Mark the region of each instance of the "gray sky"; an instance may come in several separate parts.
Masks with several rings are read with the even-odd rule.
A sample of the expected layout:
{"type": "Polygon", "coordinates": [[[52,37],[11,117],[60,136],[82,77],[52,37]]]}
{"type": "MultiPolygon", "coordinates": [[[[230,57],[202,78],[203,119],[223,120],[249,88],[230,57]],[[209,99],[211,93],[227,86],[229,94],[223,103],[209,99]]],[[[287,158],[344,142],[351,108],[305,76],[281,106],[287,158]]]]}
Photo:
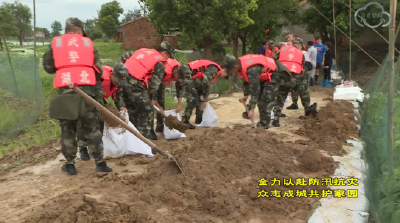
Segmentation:
{"type": "MultiPolygon", "coordinates": [[[[111,0],[36,0],[36,26],[38,27],[47,28],[51,33],[51,23],[56,20],[61,22],[64,29],[65,24],[65,20],[69,17],[77,17],[83,21],[87,19],[92,19],[93,17],[97,17],[97,11],[100,10],[102,4],[113,1],[111,0]]],[[[125,13],[129,10],[133,10],[135,7],[139,8],[138,0],[118,0],[125,13]]],[[[21,3],[29,6],[33,15],[33,0],[20,0],[21,3]]],[[[15,0],[1,0],[9,3],[13,3],[15,0]]],[[[120,20],[124,17],[121,15],[120,20]]],[[[33,24],[33,18],[32,21],[33,24]]]]}

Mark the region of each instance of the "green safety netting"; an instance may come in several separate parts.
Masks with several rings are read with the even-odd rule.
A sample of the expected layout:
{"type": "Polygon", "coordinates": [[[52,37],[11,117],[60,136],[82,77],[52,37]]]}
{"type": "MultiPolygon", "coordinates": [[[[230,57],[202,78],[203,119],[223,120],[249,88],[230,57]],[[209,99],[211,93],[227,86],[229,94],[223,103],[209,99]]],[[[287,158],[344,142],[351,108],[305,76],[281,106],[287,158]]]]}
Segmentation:
{"type": "Polygon", "coordinates": [[[14,138],[29,125],[35,123],[40,116],[44,108],[44,100],[41,82],[39,78],[39,74],[38,69],[39,61],[36,57],[33,48],[12,47],[12,42],[7,40],[7,36],[2,36],[1,40],[2,42],[0,49],[0,116],[0,142],[5,143],[14,138]]]}

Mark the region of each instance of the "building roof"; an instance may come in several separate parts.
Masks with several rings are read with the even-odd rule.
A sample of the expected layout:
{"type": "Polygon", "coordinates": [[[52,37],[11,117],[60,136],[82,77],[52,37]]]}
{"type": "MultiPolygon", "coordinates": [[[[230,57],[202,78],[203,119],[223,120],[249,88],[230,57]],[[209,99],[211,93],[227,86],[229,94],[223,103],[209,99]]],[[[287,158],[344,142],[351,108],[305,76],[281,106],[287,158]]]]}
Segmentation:
{"type": "Polygon", "coordinates": [[[137,21],[143,19],[147,19],[149,21],[151,20],[147,17],[140,17],[138,18],[137,18],[133,20],[122,24],[121,26],[124,26],[137,21]]]}

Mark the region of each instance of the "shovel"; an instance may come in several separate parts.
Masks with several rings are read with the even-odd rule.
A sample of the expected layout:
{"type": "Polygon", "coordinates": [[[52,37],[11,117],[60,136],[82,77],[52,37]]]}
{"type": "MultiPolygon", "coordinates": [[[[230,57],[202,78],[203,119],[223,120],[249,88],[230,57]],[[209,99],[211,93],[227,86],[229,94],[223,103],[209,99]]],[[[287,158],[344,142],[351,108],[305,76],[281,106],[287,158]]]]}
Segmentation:
{"type": "Polygon", "coordinates": [[[165,118],[164,124],[165,122],[165,124],[170,130],[175,129],[183,133],[188,129],[188,126],[181,121],[178,120],[177,117],[171,115],[167,116],[163,113],[162,113],[158,107],[154,105],[154,109],[164,118],[165,118]]]}
{"type": "MultiPolygon", "coordinates": [[[[244,106],[247,113],[248,115],[249,113],[249,111],[247,106],[246,105],[246,101],[241,101],[243,100],[239,99],[239,103],[240,101],[244,106]]],[[[252,127],[255,128],[257,127],[254,121],[254,114],[252,118],[251,116],[251,119],[250,119],[252,123],[252,127]]]]}
{"type": "Polygon", "coordinates": [[[185,175],[184,171],[182,169],[176,159],[170,154],[165,152],[160,148],[131,127],[126,123],[119,118],[114,114],[108,110],[95,100],[78,88],[73,84],[70,84],[69,87],[70,88],[80,95],[86,100],[97,108],[102,116],[105,122],[119,123],[119,124],[137,137],[151,147],[153,153],[158,153],[172,159],[178,167],[181,172],[185,175]]]}

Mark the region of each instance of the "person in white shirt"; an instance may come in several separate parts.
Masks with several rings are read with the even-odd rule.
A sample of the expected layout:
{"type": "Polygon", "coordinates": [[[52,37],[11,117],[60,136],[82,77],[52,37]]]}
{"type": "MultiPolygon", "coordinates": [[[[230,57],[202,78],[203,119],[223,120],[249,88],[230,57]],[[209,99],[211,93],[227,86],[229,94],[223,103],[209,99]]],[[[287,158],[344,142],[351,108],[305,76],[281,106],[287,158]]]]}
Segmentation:
{"type": "Polygon", "coordinates": [[[315,76],[316,69],[317,55],[317,50],[313,45],[313,41],[308,41],[308,43],[307,43],[309,47],[308,49],[308,53],[311,59],[311,63],[313,67],[314,68],[310,71],[309,72],[310,82],[310,86],[313,86],[316,82],[318,78],[318,76],[315,76]]]}

